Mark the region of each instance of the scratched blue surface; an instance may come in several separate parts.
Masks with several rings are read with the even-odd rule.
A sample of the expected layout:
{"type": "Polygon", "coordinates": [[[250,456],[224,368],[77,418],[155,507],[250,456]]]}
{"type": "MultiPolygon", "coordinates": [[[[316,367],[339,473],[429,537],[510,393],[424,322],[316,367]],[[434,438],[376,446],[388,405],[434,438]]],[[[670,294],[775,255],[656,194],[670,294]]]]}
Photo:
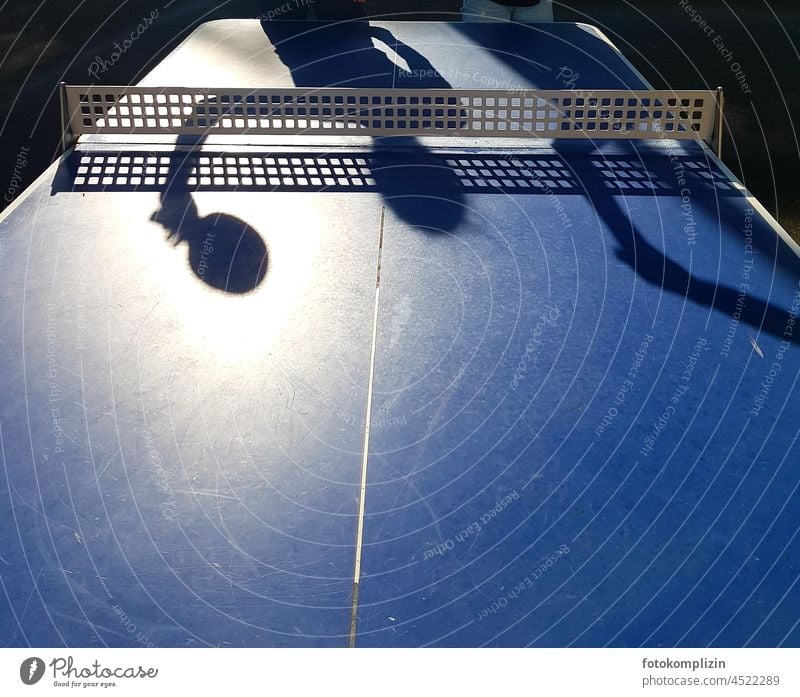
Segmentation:
{"type": "MultiPolygon", "coordinates": [[[[284,181],[274,186],[222,185],[191,192],[184,182],[186,149],[84,145],[0,223],[0,447],[0,646],[345,646],[348,640],[381,216],[384,222],[357,646],[482,645],[795,645],[799,643],[796,381],[800,370],[791,315],[800,307],[798,260],[702,149],[665,143],[504,143],[498,151],[455,140],[446,148],[408,139],[398,143],[207,147],[208,156],[283,157],[303,177],[319,166],[365,168],[372,177],[323,187],[284,181]],[[104,167],[137,150],[163,159],[170,186],[77,183],[83,156],[104,167]]],[[[234,84],[268,79],[269,84],[503,88],[642,87],[641,81],[607,42],[579,26],[426,25],[396,22],[331,27],[232,21],[206,24],[153,72],[163,81],[198,50],[234,84]]]]}
{"type": "MultiPolygon", "coordinates": [[[[749,206],[702,153],[689,149],[681,155],[690,189],[695,232],[687,235],[682,219],[683,200],[668,157],[620,144],[600,153],[577,147],[493,156],[493,160],[561,173],[559,192],[464,194],[439,220],[458,221],[447,228],[411,226],[393,216],[385,230],[359,630],[360,645],[579,646],[794,644],[798,639],[797,552],[797,380],[800,364],[795,346],[781,343],[800,304],[798,262],[787,249],[774,254],[774,232],[759,218],[746,215],[749,206]],[[635,170],[656,187],[611,196],[604,182],[629,183],[635,170]],[[747,283],[746,310],[736,311],[740,284],[747,283]],[[752,245],[742,234],[752,225],[752,245]]],[[[456,160],[486,160],[486,156],[466,153],[456,160]]]]}
{"type": "MultiPolygon", "coordinates": [[[[425,210],[416,220],[393,210],[385,227],[358,641],[361,646],[688,646],[797,645],[800,640],[798,513],[797,379],[800,369],[793,318],[800,304],[799,261],[702,149],[637,143],[593,146],[557,143],[555,147],[443,154],[441,162],[416,163],[417,176],[441,166],[424,198],[403,200],[404,211],[425,210]],[[538,179],[534,193],[519,187],[538,179]]],[[[531,68],[507,59],[501,43],[493,44],[494,75],[524,75],[524,87],[555,87],[541,76],[570,75],[577,88],[642,86],[631,70],[606,62],[541,59],[531,41],[531,68]]]]}
{"type": "Polygon", "coordinates": [[[44,184],[3,223],[2,323],[0,361],[4,398],[0,407],[0,617],[0,644],[18,646],[345,646],[350,617],[355,542],[378,240],[373,194],[347,201],[344,194],[322,195],[298,212],[300,194],[274,192],[265,212],[263,192],[200,192],[192,196],[197,212],[181,197],[165,204],[154,191],[51,192],[44,184]],[[252,256],[225,258],[225,278],[209,278],[229,242],[252,255],[265,250],[263,279],[251,271],[252,256]],[[176,212],[183,221],[168,240],[164,227],[176,212]],[[292,235],[274,224],[291,217],[296,227],[292,235]],[[228,291],[210,284],[228,280],[228,291]]]}

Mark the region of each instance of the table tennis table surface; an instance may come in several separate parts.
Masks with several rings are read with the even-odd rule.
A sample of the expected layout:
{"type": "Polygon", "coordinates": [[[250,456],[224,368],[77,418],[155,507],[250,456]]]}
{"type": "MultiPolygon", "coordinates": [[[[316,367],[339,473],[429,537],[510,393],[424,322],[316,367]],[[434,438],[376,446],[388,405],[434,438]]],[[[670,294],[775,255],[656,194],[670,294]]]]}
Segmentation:
{"type": "MultiPolygon", "coordinates": [[[[5,213],[0,224],[0,458],[0,646],[800,646],[800,525],[796,316],[800,303],[797,248],[703,144],[668,140],[572,141],[516,139],[290,137],[184,140],[88,136],[56,163],[5,213]]],[[[587,26],[376,22],[336,25],[224,20],[202,25],[142,81],[145,85],[236,87],[306,86],[537,89],[646,89],[647,83],[603,35],[587,26]]]]}

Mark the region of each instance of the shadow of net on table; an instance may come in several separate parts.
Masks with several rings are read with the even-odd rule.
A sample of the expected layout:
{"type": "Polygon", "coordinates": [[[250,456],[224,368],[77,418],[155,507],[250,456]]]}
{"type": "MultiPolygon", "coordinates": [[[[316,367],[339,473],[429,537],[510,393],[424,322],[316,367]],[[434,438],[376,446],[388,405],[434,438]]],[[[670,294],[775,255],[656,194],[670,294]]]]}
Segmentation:
{"type": "MultiPolygon", "coordinates": [[[[784,339],[790,309],[753,295],[748,284],[745,291],[714,278],[701,278],[693,269],[674,260],[652,240],[648,239],[629,212],[630,192],[616,191],[611,195],[598,167],[609,164],[609,158],[600,156],[595,167],[578,165],[578,175],[586,197],[590,200],[600,220],[612,234],[617,244],[615,256],[627,264],[640,278],[661,290],[736,319],[776,338],[784,339]]],[[[795,279],[800,278],[800,260],[757,213],[742,205],[742,193],[725,178],[709,181],[695,175],[684,174],[691,196],[691,206],[714,222],[699,234],[730,235],[730,231],[741,232],[745,226],[745,215],[750,212],[753,247],[767,253],[773,274],[784,274],[795,279]]],[[[654,169],[673,166],[663,151],[653,153],[647,143],[633,144],[630,159],[640,163],[651,178],[654,169]]],[[[662,182],[673,176],[671,191],[649,191],[649,196],[668,196],[682,200],[682,188],[674,183],[675,172],[662,171],[659,178],[662,182]]],[[[715,166],[702,154],[684,159],[699,166],[697,173],[718,172],[715,166]]],[[[674,226],[682,230],[686,221],[682,218],[674,226]]],[[[660,208],[663,202],[654,197],[654,204],[660,208]]],[[[738,241],[744,251],[744,234],[738,241]]],[[[706,265],[701,264],[710,275],[714,271],[706,265]]],[[[577,160],[573,157],[569,160],[574,168],[577,160]]],[[[667,238],[666,230],[662,230],[662,240],[667,238]]],[[[715,263],[721,263],[722,257],[717,255],[715,263]]],[[[563,144],[555,150],[566,149],[563,144]]]]}
{"type": "MultiPolygon", "coordinates": [[[[175,246],[185,245],[188,265],[197,278],[214,290],[236,295],[252,292],[262,283],[267,273],[268,263],[267,245],[259,232],[246,222],[228,212],[219,211],[200,216],[194,195],[202,190],[228,192],[234,197],[240,186],[203,186],[199,174],[199,161],[205,136],[177,136],[174,150],[149,151],[141,149],[75,149],[60,164],[52,185],[52,193],[77,192],[109,195],[115,192],[158,192],[159,204],[155,211],[146,210],[147,220],[163,227],[168,242],[175,246]]],[[[107,216],[120,218],[120,226],[128,225],[143,215],[142,199],[133,197],[128,201],[120,197],[106,207],[107,216]]],[[[236,198],[230,198],[232,208],[236,198]]]]}
{"type": "MultiPolygon", "coordinates": [[[[298,22],[262,21],[262,27],[279,59],[289,69],[295,87],[325,87],[429,89],[449,89],[451,85],[422,54],[400,41],[388,30],[365,21],[355,21],[332,24],[308,22],[306,31],[298,22]],[[330,46],[334,39],[339,50],[331,55],[330,46]],[[403,64],[401,69],[390,57],[393,53],[403,64]]],[[[429,232],[449,232],[456,229],[464,216],[464,195],[452,170],[417,139],[410,136],[374,137],[375,149],[368,155],[376,187],[386,205],[401,221],[429,232]]],[[[297,144],[303,145],[301,135],[297,144]]]]}
{"type": "MultiPolygon", "coordinates": [[[[784,338],[790,309],[748,293],[743,305],[739,288],[713,280],[703,279],[670,257],[667,252],[650,242],[629,213],[626,198],[631,192],[610,192],[599,167],[577,165],[581,171],[576,172],[583,194],[592,204],[599,218],[617,242],[616,256],[627,264],[640,278],[662,290],[736,319],[777,338],[784,338]]],[[[594,36],[589,39],[594,45],[590,54],[582,55],[587,51],[585,31],[581,34],[582,44],[577,47],[583,61],[597,72],[598,85],[579,84],[565,85],[562,74],[565,52],[576,48],[565,45],[564,37],[548,30],[548,24],[535,25],[507,24],[487,35],[476,24],[460,23],[460,31],[490,56],[492,61],[516,72],[528,89],[601,89],[620,82],[630,89],[643,89],[640,78],[632,76],[617,52],[601,38],[594,36]],[[548,63],[548,54],[554,69],[543,69],[548,63]]],[[[714,229],[724,235],[743,230],[743,193],[733,187],[723,195],[707,182],[698,181],[691,203],[719,223],[714,229]]],[[[753,247],[770,256],[775,272],[794,279],[800,278],[800,259],[757,214],[753,218],[753,247]]],[[[645,140],[631,143],[631,154],[645,168],[660,160],[662,164],[669,159],[661,149],[645,140]]],[[[553,151],[572,167],[581,159],[575,152],[574,142],[554,138],[552,142],[553,151]]],[[[701,171],[720,174],[718,168],[706,152],[695,157],[701,171]]],[[[586,153],[591,153],[591,141],[586,141],[586,153]]],[[[602,153],[590,155],[604,160],[602,153]]],[[[676,190],[668,195],[679,195],[676,190]]]]}
{"type": "MultiPolygon", "coordinates": [[[[400,220],[429,232],[448,232],[456,229],[463,216],[463,192],[451,167],[412,137],[376,139],[373,153],[357,152],[358,157],[368,157],[370,185],[365,185],[365,178],[351,178],[320,186],[305,186],[279,178],[247,186],[248,175],[236,157],[237,177],[223,177],[223,184],[204,183],[199,175],[201,156],[226,158],[226,174],[231,153],[202,151],[205,137],[179,135],[173,151],[75,150],[64,160],[53,183],[53,193],[70,191],[97,192],[158,191],[160,206],[149,218],[163,227],[170,243],[187,246],[188,264],[197,277],[208,286],[225,293],[246,294],[257,288],[268,274],[268,249],[259,231],[227,211],[200,216],[194,194],[204,190],[229,192],[254,191],[342,192],[377,191],[400,220]],[[137,178],[131,177],[131,162],[140,172],[137,178]],[[391,143],[391,148],[379,147],[391,143]]],[[[308,23],[309,31],[298,31],[299,23],[261,22],[279,57],[289,70],[297,87],[343,86],[388,88],[394,84],[396,67],[383,50],[396,52],[408,65],[402,87],[446,88],[450,86],[423,56],[396,40],[390,31],[363,22],[349,22],[336,24],[308,23]],[[332,57],[321,32],[333,30],[344,49],[332,57]]],[[[347,155],[346,141],[330,153],[316,152],[314,159],[327,166],[334,156],[347,155]]],[[[262,165],[277,152],[259,151],[247,153],[252,164],[262,165]]],[[[132,208],[129,216],[134,217],[138,212],[132,208]]],[[[297,145],[304,145],[299,135],[297,145]]]]}

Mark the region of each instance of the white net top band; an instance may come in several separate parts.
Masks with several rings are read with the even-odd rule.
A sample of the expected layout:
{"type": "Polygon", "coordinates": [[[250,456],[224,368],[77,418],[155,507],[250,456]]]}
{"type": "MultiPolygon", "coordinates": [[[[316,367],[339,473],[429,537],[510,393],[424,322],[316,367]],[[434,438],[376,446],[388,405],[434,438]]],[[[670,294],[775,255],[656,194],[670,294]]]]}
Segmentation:
{"type": "Polygon", "coordinates": [[[67,127],[75,137],[83,134],[300,135],[511,137],[532,138],[615,138],[634,139],[657,138],[710,140],[714,131],[718,104],[714,90],[666,91],[597,90],[593,92],[525,90],[405,89],[335,88],[270,88],[260,89],[105,86],[64,86],[67,127]]]}

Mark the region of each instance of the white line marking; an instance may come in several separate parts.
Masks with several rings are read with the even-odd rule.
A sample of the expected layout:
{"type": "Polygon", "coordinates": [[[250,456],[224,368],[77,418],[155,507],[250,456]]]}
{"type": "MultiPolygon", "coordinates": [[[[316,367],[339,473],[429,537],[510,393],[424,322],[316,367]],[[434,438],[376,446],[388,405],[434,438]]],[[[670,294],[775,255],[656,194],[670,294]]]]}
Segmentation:
{"type": "Polygon", "coordinates": [[[358,598],[361,569],[366,497],[369,448],[375,361],[376,357],[380,292],[380,281],[385,215],[385,208],[382,208],[381,214],[379,246],[371,343],[370,362],[367,391],[366,414],[361,474],[357,533],[355,555],[353,597],[351,611],[351,617],[349,643],[350,648],[355,647],[357,622],[358,598]]]}

